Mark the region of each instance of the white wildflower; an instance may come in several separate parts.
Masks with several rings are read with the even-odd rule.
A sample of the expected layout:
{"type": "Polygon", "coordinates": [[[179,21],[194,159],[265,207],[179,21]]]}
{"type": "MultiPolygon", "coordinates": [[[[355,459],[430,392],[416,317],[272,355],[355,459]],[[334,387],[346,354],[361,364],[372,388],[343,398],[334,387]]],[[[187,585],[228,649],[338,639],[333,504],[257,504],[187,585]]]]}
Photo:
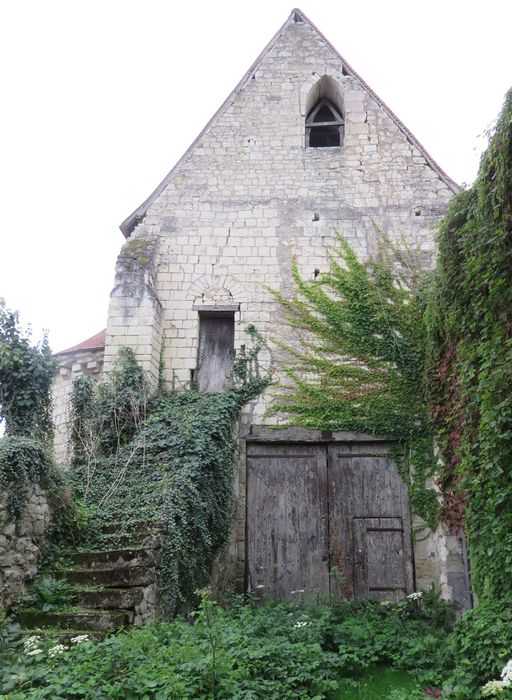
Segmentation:
{"type": "Polygon", "coordinates": [[[294,624],[294,628],[299,629],[307,626],[311,623],[307,621],[299,621],[294,624]]]}
{"type": "Polygon", "coordinates": [[[53,647],[51,647],[48,651],[48,657],[53,658],[58,655],[61,654],[69,648],[67,647],[62,644],[58,644],[53,647]]]}
{"type": "Polygon", "coordinates": [[[301,594],[305,593],[305,590],[303,589],[296,589],[298,590],[291,591],[291,595],[301,594]]]}
{"type": "Polygon", "coordinates": [[[492,680],[485,684],[482,688],[482,695],[490,697],[502,692],[508,685],[502,681],[496,680],[492,680]]]}
{"type": "Polygon", "coordinates": [[[80,644],[84,642],[89,640],[89,636],[86,634],[82,635],[79,635],[70,639],[71,643],[76,644],[80,644]]]}
{"type": "Polygon", "coordinates": [[[43,650],[36,648],[26,652],[26,654],[32,656],[32,655],[43,654],[43,650]]]}
{"type": "Polygon", "coordinates": [[[507,683],[507,685],[508,685],[512,684],[512,659],[510,659],[505,666],[501,672],[501,677],[503,682],[507,683]]]}
{"type": "Polygon", "coordinates": [[[408,595],[407,598],[411,600],[418,600],[422,598],[423,594],[423,592],[419,591],[415,592],[414,592],[408,595]]]}
{"type": "Polygon", "coordinates": [[[41,639],[41,637],[37,635],[31,635],[23,644],[25,650],[29,650],[29,649],[37,647],[37,646],[41,639]]]}

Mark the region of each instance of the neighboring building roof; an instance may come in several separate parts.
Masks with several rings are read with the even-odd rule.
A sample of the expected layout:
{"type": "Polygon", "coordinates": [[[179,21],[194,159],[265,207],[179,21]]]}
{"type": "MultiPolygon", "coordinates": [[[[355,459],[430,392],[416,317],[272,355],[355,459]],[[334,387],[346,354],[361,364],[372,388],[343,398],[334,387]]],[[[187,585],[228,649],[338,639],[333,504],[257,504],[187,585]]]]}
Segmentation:
{"type": "Polygon", "coordinates": [[[54,354],[56,355],[60,355],[77,352],[78,351],[87,350],[104,349],[106,342],[106,329],[103,330],[89,338],[76,345],[64,350],[54,354]]]}
{"type": "Polygon", "coordinates": [[[121,223],[120,228],[127,239],[135,227],[144,217],[150,206],[165,188],[182,163],[193,150],[204,134],[215,121],[229,106],[232,100],[257,69],[266,55],[273,47],[281,36],[286,27],[291,23],[305,23],[310,25],[343,66],[344,73],[355,79],[360,85],[388,115],[404,134],[410,143],[419,150],[427,162],[438,175],[443,182],[455,193],[459,191],[459,187],[440,167],[415,137],[357,73],[351,67],[322,33],[300,9],[294,9],[286,21],[255,61],[238,84],[176,164],[152,193],[134,212],[121,223]]]}

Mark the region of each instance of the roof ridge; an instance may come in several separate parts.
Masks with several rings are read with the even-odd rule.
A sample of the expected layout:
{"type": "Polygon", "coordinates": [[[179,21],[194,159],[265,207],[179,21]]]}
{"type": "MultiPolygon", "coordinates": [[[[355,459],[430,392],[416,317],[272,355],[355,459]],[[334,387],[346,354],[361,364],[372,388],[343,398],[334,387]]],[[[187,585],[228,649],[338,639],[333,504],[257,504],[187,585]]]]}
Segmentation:
{"type": "Polygon", "coordinates": [[[367,94],[381,107],[404,134],[410,143],[416,147],[424,157],[427,162],[449,188],[455,193],[461,188],[448,176],[411,132],[386,104],[369,86],[348,63],[333,45],[300,8],[294,8],[286,20],[255,60],[237,84],[191,144],[155,189],[121,224],[120,228],[127,239],[136,225],[142,220],[149,206],[163,191],[181,164],[193,150],[206,132],[210,127],[229,105],[231,100],[255,71],[265,56],[274,46],[286,28],[291,23],[297,23],[297,15],[315,31],[330,50],[341,63],[347,74],[355,79],[367,94]]]}
{"type": "Polygon", "coordinates": [[[298,13],[302,18],[306,22],[315,30],[328,47],[342,63],[347,73],[358,81],[363,88],[384,110],[392,120],[406,136],[411,143],[416,146],[425,158],[430,166],[439,174],[441,178],[455,193],[460,190],[460,186],[451,178],[446,173],[438,164],[414,135],[394,113],[387,105],[373,90],[349,64],[329,40],[325,36],[317,26],[299,8],[295,8],[292,13],[298,13]]]}

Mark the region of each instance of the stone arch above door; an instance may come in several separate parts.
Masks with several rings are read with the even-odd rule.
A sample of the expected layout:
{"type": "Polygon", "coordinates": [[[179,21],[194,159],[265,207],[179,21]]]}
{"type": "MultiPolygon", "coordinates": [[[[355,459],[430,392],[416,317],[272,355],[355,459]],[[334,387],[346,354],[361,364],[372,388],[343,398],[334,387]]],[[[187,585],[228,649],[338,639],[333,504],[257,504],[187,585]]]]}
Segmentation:
{"type": "Polygon", "coordinates": [[[188,289],[187,296],[196,308],[202,305],[209,306],[222,306],[247,302],[247,295],[244,286],[234,277],[227,272],[221,270],[210,274],[205,274],[195,280],[188,289]]]}

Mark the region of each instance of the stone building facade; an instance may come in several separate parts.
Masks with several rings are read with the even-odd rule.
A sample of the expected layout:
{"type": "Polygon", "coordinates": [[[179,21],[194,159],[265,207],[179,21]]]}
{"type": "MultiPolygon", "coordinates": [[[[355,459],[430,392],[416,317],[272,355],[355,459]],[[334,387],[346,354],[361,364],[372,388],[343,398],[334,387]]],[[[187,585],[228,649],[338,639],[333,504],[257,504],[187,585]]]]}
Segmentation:
{"type": "Polygon", "coordinates": [[[105,344],[105,330],[78,344],[54,355],[58,361],[58,369],[54,377],[52,390],[53,406],[53,419],[55,430],[54,444],[57,461],[61,466],[67,466],[68,428],[68,418],[69,402],[74,378],[81,376],[90,376],[98,378],[102,375],[105,344]]]}
{"type": "MultiPolygon", "coordinates": [[[[280,309],[268,287],[287,293],[292,288],[291,267],[294,258],[303,277],[311,279],[328,268],[327,253],[339,230],[363,259],[374,254],[378,227],[399,244],[418,250],[427,266],[433,262],[436,227],[457,187],[413,136],[301,11],[295,9],[212,119],[160,185],[120,227],[127,240],[119,256],[109,310],[103,365],[109,371],[120,347],[130,346],[156,386],[162,368],[166,383],[185,388],[200,372],[201,349],[219,346],[206,336],[217,327],[221,345],[232,344],[235,353],[246,341],[244,326],[253,323],[271,344],[288,339],[280,309]]],[[[235,483],[239,507],[227,571],[241,585],[256,585],[246,539],[247,507],[247,443],[259,441],[264,452],[274,437],[261,425],[271,398],[269,392],[246,408],[241,425],[241,467],[235,483]]],[[[463,598],[464,570],[457,540],[440,533],[418,545],[413,563],[417,584],[442,583],[445,595],[463,598]]],[[[311,432],[298,438],[282,432],[279,439],[283,445],[321,444],[321,437],[311,432]]],[[[365,436],[329,436],[330,444],[354,445],[365,436]]],[[[215,366],[221,374],[229,363],[226,352],[215,366]]],[[[280,373],[280,357],[274,352],[276,381],[280,373]]]]}

